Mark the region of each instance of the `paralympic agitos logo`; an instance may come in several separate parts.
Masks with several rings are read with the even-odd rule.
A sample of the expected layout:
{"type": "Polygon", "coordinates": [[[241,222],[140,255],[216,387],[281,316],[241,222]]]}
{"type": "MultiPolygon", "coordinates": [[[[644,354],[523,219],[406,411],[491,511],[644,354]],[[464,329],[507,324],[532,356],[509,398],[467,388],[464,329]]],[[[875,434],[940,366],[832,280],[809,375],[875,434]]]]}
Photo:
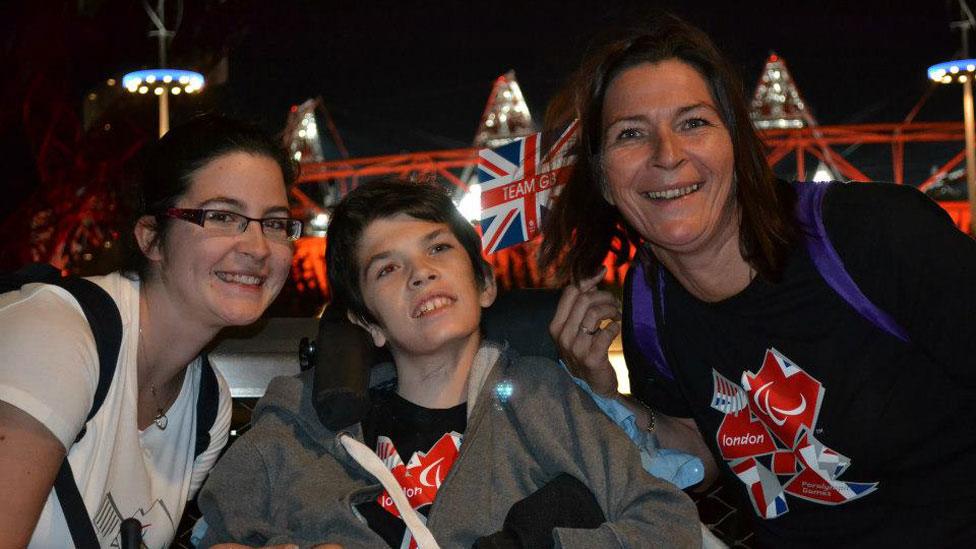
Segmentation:
{"type": "Polygon", "coordinates": [[[759,372],[744,371],[741,387],[713,370],[714,391],[711,406],[725,415],[715,437],[719,450],[731,469],[745,485],[757,514],[765,518],[775,518],[788,512],[787,494],[822,504],[835,505],[865,496],[877,489],[878,483],[843,482],[837,479],[851,463],[850,459],[825,446],[813,436],[825,393],[821,383],[774,349],[768,349],[759,372]],[[781,476],[790,476],[784,483],[779,482],[781,476]]]}
{"type": "MultiPolygon", "coordinates": [[[[416,451],[404,465],[392,441],[386,436],[379,436],[377,442],[377,454],[384,462],[398,482],[411,505],[415,509],[433,502],[442,483],[446,477],[458,455],[462,437],[458,432],[445,433],[427,452],[416,451]]],[[[400,516],[389,494],[384,490],[377,499],[379,505],[395,516],[400,516]]]]}

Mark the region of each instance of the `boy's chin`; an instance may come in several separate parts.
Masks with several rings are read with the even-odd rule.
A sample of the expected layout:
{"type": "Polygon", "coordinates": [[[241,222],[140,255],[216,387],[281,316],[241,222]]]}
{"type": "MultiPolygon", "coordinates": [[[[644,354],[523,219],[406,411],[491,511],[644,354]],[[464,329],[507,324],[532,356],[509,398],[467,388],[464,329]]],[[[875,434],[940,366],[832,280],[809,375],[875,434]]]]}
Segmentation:
{"type": "Polygon", "coordinates": [[[480,342],[482,335],[479,326],[472,330],[445,330],[432,334],[417,333],[415,337],[408,340],[396,343],[388,341],[387,346],[392,352],[407,355],[428,355],[452,348],[463,347],[474,339],[476,344],[480,342]]]}

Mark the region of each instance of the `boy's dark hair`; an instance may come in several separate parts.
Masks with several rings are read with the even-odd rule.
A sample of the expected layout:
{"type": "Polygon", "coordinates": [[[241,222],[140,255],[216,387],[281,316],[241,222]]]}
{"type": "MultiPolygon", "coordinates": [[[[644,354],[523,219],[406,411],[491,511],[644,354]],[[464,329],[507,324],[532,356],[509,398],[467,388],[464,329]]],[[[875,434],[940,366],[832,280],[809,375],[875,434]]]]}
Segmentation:
{"type": "Polygon", "coordinates": [[[215,159],[228,153],[243,152],[275,160],[281,170],[287,188],[296,178],[296,166],[281,145],[265,131],[254,125],[215,114],[203,114],[173,128],[158,141],[148,147],[142,159],[141,179],[130,200],[129,221],[122,236],[122,271],[139,273],[145,279],[148,261],[137,244],[132,234],[136,224],[145,215],[154,216],[156,231],[155,246],[163,245],[172,219],[162,214],[173,206],[187,192],[196,172],[215,159]]]}
{"type": "Polygon", "coordinates": [[[470,223],[461,215],[444,189],[433,184],[419,183],[397,178],[383,178],[363,184],[348,194],[335,208],[328,228],[326,254],[327,276],[334,300],[344,304],[350,312],[364,322],[375,324],[376,320],[366,308],[360,285],[360,266],[358,248],[362,236],[369,224],[376,220],[404,214],[421,220],[446,224],[469,257],[479,290],[483,290],[493,275],[490,266],[482,256],[480,238],[470,223]]]}

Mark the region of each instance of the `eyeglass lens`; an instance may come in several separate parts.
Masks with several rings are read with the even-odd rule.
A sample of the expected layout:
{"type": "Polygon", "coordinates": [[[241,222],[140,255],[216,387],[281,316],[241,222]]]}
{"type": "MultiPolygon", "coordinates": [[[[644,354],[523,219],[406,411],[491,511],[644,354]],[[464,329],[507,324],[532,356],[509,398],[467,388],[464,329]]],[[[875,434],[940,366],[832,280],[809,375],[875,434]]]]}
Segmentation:
{"type": "Polygon", "coordinates": [[[301,233],[301,221],[288,218],[274,218],[252,219],[236,213],[216,210],[207,210],[204,216],[204,228],[211,230],[218,231],[225,234],[235,234],[245,232],[250,221],[258,221],[265,236],[281,240],[289,240],[298,238],[301,233]]]}

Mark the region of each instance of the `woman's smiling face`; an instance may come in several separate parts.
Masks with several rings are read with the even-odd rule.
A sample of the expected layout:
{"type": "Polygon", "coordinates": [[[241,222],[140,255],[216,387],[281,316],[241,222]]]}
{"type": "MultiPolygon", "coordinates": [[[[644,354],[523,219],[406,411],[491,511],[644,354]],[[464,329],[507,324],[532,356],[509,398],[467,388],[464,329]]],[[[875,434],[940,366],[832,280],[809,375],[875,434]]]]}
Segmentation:
{"type": "MultiPolygon", "coordinates": [[[[292,242],[265,236],[259,223],[250,222],[243,233],[231,235],[217,234],[191,222],[172,220],[164,243],[147,251],[171,304],[176,305],[186,320],[208,327],[219,327],[250,324],[261,316],[285,283],[290,269],[293,247],[292,242]]],[[[255,218],[288,217],[289,211],[285,185],[281,170],[273,159],[244,152],[231,152],[213,159],[194,173],[187,191],[176,203],[177,208],[226,210],[255,218]]]]}
{"type": "Polygon", "coordinates": [[[601,153],[605,198],[618,209],[631,226],[651,245],[657,255],[675,258],[709,252],[737,237],[737,229],[732,219],[734,159],[731,137],[705,81],[693,67],[675,58],[659,62],[640,64],[623,71],[612,80],[606,92],[603,108],[601,153]]]}

